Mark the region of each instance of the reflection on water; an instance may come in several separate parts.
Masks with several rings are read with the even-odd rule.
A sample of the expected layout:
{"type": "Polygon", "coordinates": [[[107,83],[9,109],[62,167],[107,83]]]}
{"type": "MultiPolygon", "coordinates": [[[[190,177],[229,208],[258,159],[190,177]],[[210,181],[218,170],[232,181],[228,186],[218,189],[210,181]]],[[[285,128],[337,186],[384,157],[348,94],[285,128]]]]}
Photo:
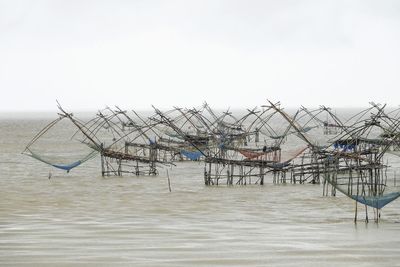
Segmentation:
{"type": "Polygon", "coordinates": [[[172,189],[169,194],[166,170],[161,169],[158,177],[118,177],[102,178],[99,174],[99,158],[95,158],[82,167],[72,170],[69,174],[55,170],[20,153],[33,135],[45,125],[46,121],[17,119],[10,121],[0,120],[0,201],[0,265],[25,265],[46,266],[80,264],[84,265],[177,266],[315,266],[400,266],[400,242],[399,238],[400,222],[400,201],[395,201],[383,209],[381,223],[353,223],[354,202],[345,197],[322,197],[322,188],[318,185],[279,185],[267,184],[263,186],[205,187],[203,183],[203,165],[199,163],[182,163],[169,171],[172,189]],[[48,179],[50,170],[53,178],[48,179]]]}

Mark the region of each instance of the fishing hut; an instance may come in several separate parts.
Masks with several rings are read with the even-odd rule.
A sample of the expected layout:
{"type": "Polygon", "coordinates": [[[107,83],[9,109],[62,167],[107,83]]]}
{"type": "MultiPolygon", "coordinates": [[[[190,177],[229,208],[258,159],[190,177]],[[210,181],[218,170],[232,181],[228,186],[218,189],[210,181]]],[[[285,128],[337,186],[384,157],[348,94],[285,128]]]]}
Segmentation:
{"type": "Polygon", "coordinates": [[[264,184],[266,177],[271,177],[274,183],[286,182],[286,174],[289,169],[290,161],[295,157],[282,161],[280,145],[286,138],[291,126],[289,125],[278,132],[276,126],[271,126],[269,121],[273,119],[277,113],[270,108],[259,110],[254,109],[239,117],[234,116],[229,110],[220,114],[213,110],[205,103],[202,110],[194,109],[187,110],[177,109],[181,116],[168,116],[159,110],[155,109],[160,121],[170,128],[177,135],[183,140],[188,143],[201,154],[204,160],[204,185],[233,185],[264,184]],[[189,134],[187,125],[196,130],[196,134],[189,134]]]}

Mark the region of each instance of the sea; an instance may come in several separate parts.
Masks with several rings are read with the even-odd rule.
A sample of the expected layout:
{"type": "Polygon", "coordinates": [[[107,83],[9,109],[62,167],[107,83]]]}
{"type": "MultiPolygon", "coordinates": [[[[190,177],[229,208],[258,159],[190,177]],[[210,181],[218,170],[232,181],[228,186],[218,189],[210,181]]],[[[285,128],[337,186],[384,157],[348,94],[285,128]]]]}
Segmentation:
{"type": "Polygon", "coordinates": [[[206,186],[203,178],[204,162],[178,162],[175,167],[159,166],[159,176],[101,176],[100,157],[96,157],[69,172],[58,170],[21,153],[36,133],[58,115],[54,114],[9,114],[0,115],[0,266],[264,266],[400,266],[400,200],[394,201],[382,209],[380,221],[376,224],[372,219],[367,224],[362,213],[354,223],[355,202],[340,193],[335,197],[322,195],[322,184],[273,184],[269,178],[264,185],[206,186]],[[168,184],[169,176],[171,191],[168,184]]]}

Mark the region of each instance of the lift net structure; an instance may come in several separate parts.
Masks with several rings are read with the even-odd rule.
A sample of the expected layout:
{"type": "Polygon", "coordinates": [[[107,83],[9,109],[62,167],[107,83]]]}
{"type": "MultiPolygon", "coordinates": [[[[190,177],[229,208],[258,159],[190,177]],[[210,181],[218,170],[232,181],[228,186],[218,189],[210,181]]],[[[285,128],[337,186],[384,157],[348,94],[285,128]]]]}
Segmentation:
{"type": "Polygon", "coordinates": [[[324,159],[325,179],[335,188],[346,195],[360,203],[379,210],[392,201],[400,196],[400,188],[396,183],[396,175],[395,171],[397,162],[400,133],[400,123],[398,119],[385,113],[384,107],[372,104],[372,108],[367,109],[366,112],[355,118],[355,120],[344,132],[333,139],[332,146],[328,149],[324,159]]]}
{"type": "Polygon", "coordinates": [[[90,147],[84,142],[84,138],[82,136],[77,130],[74,124],[66,117],[60,114],[59,117],[46,125],[29,143],[22,153],[55,168],[69,172],[71,170],[77,167],[96,156],[98,152],[90,147]]]}

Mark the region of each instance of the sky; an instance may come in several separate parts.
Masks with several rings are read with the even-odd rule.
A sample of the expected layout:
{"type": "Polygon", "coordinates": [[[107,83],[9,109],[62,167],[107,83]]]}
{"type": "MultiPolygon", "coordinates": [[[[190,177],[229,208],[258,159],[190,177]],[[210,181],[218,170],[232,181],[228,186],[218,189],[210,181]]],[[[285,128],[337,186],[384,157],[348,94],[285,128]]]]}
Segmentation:
{"type": "Polygon", "coordinates": [[[335,107],[366,107],[370,101],[396,106],[400,105],[400,1],[337,1],[197,0],[185,0],[87,1],[0,0],[0,111],[56,111],[56,99],[68,110],[95,110],[117,105],[125,109],[151,109],[151,105],[161,108],[179,107],[199,107],[205,100],[214,108],[251,108],[266,104],[268,99],[281,102],[284,107],[316,107],[320,105],[335,107]]]}

